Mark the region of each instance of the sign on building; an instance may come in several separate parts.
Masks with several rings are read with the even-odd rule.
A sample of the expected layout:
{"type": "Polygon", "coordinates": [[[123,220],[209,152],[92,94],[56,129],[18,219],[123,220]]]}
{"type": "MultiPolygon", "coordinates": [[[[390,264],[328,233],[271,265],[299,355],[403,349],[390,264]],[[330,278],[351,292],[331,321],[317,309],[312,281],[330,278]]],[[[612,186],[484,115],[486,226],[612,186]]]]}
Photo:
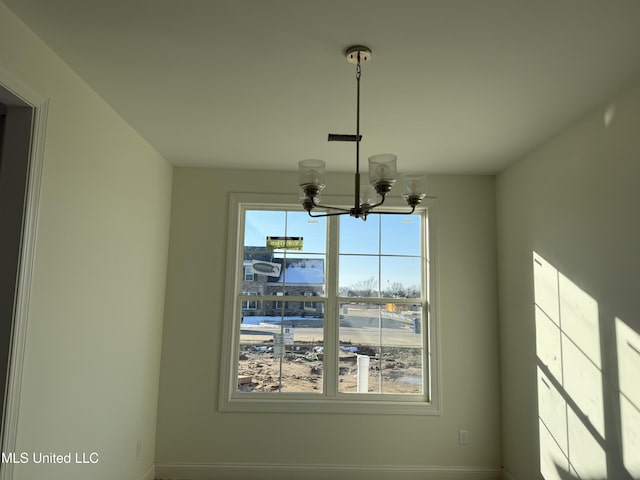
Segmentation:
{"type": "Polygon", "coordinates": [[[276,277],[280,277],[281,268],[281,264],[257,260],[252,260],[250,266],[252,273],[276,277]]]}
{"type": "Polygon", "coordinates": [[[267,250],[281,249],[292,250],[302,250],[303,246],[303,237],[289,237],[271,236],[266,237],[266,244],[267,250]]]}

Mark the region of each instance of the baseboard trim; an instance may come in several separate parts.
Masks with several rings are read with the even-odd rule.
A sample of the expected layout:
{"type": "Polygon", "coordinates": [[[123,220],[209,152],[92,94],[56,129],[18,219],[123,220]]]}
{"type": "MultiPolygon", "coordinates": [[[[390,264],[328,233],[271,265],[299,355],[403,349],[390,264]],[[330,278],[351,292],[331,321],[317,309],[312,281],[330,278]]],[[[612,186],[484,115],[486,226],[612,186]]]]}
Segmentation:
{"type": "Polygon", "coordinates": [[[141,480],[155,480],[156,475],[155,468],[155,464],[152,464],[145,472],[140,479],[141,480]]]}
{"type": "Polygon", "coordinates": [[[517,480],[515,476],[508,470],[505,468],[503,468],[503,480],[517,480]]]}
{"type": "Polygon", "coordinates": [[[247,464],[225,463],[223,464],[155,464],[155,480],[298,480],[302,477],[306,480],[440,480],[498,480],[502,478],[502,468],[472,467],[425,466],[353,465],[321,465],[311,464],[307,465],[293,464],[247,464]]]}

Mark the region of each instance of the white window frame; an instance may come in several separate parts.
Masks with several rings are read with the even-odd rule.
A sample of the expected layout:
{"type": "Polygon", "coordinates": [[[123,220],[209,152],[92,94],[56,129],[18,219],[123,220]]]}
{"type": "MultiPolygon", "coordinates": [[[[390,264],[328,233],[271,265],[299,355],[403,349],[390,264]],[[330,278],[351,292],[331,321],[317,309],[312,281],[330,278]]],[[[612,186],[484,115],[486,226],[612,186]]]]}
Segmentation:
{"type": "MultiPolygon", "coordinates": [[[[250,194],[230,193],[229,198],[229,219],[227,267],[227,288],[225,294],[225,303],[218,410],[223,412],[338,413],[440,415],[441,397],[440,345],[438,324],[437,297],[438,272],[437,265],[437,199],[425,199],[420,208],[427,210],[428,236],[423,254],[425,261],[424,288],[429,288],[422,296],[428,300],[428,304],[424,309],[423,334],[425,392],[423,396],[400,394],[360,394],[325,391],[321,393],[286,393],[237,392],[237,363],[240,335],[238,308],[238,298],[242,291],[243,269],[243,228],[241,211],[260,209],[283,209],[303,211],[296,195],[250,194]]],[[[325,322],[325,357],[337,357],[338,341],[338,327],[325,322]]],[[[336,310],[340,298],[327,292],[325,312],[336,310]]],[[[349,205],[353,199],[346,197],[322,197],[328,204],[349,205]]],[[[328,276],[337,271],[337,255],[327,255],[328,276]]],[[[389,198],[385,203],[390,208],[407,208],[402,200],[389,198]]],[[[329,225],[329,235],[334,237],[329,243],[337,244],[338,233],[329,225]]],[[[327,360],[324,369],[337,369],[336,361],[327,360]]]]}

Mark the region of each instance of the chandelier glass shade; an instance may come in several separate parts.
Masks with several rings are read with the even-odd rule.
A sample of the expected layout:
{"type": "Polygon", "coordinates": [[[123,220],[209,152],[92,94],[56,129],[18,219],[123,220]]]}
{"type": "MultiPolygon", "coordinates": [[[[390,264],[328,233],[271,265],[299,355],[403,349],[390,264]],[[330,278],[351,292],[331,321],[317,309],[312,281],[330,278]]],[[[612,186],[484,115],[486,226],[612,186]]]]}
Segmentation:
{"type": "Polygon", "coordinates": [[[299,168],[300,202],[309,215],[313,217],[340,215],[348,215],[365,220],[368,214],[408,214],[413,213],[426,194],[426,174],[422,172],[408,172],[400,175],[400,181],[402,190],[401,194],[411,211],[385,211],[376,209],[382,205],[398,179],[396,155],[389,153],[374,155],[368,158],[369,168],[369,184],[361,184],[359,149],[361,140],[360,129],[360,89],[361,63],[371,60],[371,51],[368,47],[360,46],[354,46],[345,50],[348,62],[356,65],[357,97],[356,120],[356,136],[336,135],[336,137],[346,137],[356,143],[356,161],[354,203],[353,208],[346,208],[323,205],[321,199],[321,193],[325,187],[326,163],[322,160],[314,159],[300,160],[299,168]],[[324,213],[312,213],[316,207],[327,211],[324,213]]]}

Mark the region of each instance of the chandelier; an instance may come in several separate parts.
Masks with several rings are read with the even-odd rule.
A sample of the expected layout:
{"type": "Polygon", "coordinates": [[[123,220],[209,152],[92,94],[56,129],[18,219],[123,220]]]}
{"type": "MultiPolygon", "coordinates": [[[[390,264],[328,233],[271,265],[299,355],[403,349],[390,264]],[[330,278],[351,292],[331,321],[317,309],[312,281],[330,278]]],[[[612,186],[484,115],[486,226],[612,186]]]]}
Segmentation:
{"type": "Polygon", "coordinates": [[[299,168],[300,203],[311,217],[321,217],[337,215],[348,215],[366,220],[368,214],[412,214],[425,196],[426,174],[419,172],[407,172],[400,176],[403,190],[401,194],[410,209],[408,212],[377,210],[383,203],[397,181],[396,154],[380,154],[369,157],[369,185],[361,184],[360,163],[360,90],[361,64],[371,60],[372,52],[367,46],[351,46],[344,52],[349,63],[356,65],[356,81],[357,87],[356,100],[356,135],[329,134],[328,141],[354,141],[356,146],[354,207],[345,208],[321,204],[320,194],[325,187],[325,161],[316,159],[300,160],[299,168]],[[315,208],[325,209],[327,213],[311,213],[315,208]]]}

